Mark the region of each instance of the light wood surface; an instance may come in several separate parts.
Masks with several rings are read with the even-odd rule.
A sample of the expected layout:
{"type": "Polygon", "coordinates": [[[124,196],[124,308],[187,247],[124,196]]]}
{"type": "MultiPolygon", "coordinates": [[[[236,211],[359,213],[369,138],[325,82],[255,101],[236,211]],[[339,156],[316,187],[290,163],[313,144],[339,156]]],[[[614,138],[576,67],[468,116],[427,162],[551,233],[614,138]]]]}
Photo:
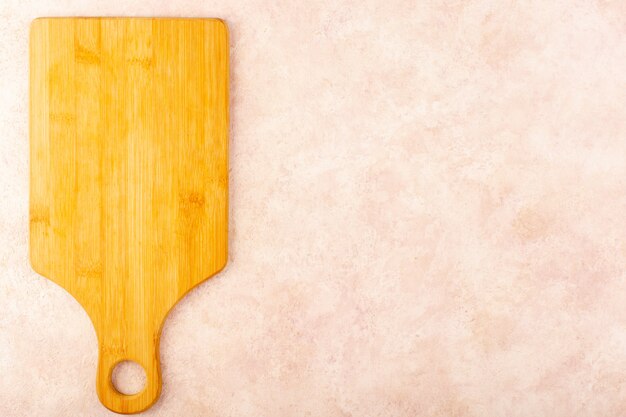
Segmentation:
{"type": "Polygon", "coordinates": [[[31,26],[30,60],[31,101],[30,106],[31,175],[30,196],[30,257],[33,268],[71,293],[86,310],[96,330],[100,353],[95,385],[100,399],[107,408],[120,413],[137,413],[149,407],[160,394],[159,336],[162,324],[170,308],[193,287],[222,269],[227,262],[228,129],[228,44],[226,24],[216,19],[87,18],[48,18],[35,20],[31,26]],[[119,393],[111,383],[111,371],[122,360],[132,360],[142,365],[148,378],[144,391],[131,396],[119,393]]]}

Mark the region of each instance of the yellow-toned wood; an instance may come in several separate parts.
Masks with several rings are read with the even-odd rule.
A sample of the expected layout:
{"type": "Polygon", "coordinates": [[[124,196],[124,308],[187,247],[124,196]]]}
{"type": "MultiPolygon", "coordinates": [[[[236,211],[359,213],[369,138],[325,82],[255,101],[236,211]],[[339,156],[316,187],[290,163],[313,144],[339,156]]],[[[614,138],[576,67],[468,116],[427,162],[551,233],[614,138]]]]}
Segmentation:
{"type": "Polygon", "coordinates": [[[120,414],[144,411],[157,399],[160,391],[159,338],[162,324],[170,308],[193,287],[223,268],[227,260],[227,213],[228,42],[225,24],[217,19],[90,18],[47,18],[34,20],[31,28],[30,61],[31,102],[30,107],[31,173],[30,204],[30,257],[33,268],[70,292],[86,310],[96,330],[99,346],[99,360],[96,386],[101,403],[120,414]],[[147,377],[146,389],[134,395],[123,395],[114,389],[110,379],[113,367],[122,360],[133,360],[144,367],[147,377]]]}

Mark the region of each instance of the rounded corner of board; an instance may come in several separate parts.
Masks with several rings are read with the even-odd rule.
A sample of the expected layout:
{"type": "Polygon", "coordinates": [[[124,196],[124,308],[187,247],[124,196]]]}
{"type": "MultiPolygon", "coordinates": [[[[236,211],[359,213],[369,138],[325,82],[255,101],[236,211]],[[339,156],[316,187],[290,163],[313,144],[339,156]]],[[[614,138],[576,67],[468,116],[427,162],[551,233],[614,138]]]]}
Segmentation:
{"type": "Polygon", "coordinates": [[[42,17],[38,17],[30,21],[29,26],[29,37],[32,39],[37,33],[40,29],[46,22],[48,18],[42,17]]]}
{"type": "Polygon", "coordinates": [[[43,277],[48,278],[44,268],[42,266],[35,255],[33,255],[32,249],[29,249],[28,260],[29,265],[32,270],[39,275],[43,277]]]}

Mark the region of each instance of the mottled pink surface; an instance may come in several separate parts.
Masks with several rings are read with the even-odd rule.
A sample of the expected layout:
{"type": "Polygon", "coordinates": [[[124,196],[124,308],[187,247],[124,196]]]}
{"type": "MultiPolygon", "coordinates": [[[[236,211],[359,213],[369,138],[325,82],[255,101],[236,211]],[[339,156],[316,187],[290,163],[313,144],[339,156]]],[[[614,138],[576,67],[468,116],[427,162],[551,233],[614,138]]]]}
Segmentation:
{"type": "Polygon", "coordinates": [[[55,15],[200,16],[224,18],[230,26],[232,67],[231,206],[230,264],[225,271],[193,292],[175,308],[165,325],[161,343],[164,384],[162,396],[147,416],[277,416],[624,417],[626,413],[626,3],[620,0],[462,1],[190,1],[2,0],[0,12],[0,416],[111,416],[99,403],[95,392],[96,338],[88,318],[77,303],[59,287],[32,272],[27,260],[28,194],[28,24],[34,17],[55,15]]]}

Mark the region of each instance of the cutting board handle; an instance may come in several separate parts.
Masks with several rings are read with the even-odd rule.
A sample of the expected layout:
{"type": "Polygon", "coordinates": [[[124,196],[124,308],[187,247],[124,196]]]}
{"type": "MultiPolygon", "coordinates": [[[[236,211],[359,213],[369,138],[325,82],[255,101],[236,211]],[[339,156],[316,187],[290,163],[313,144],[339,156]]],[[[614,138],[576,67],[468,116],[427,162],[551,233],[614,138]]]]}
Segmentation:
{"type": "Polygon", "coordinates": [[[117,347],[108,340],[99,340],[99,358],[97,376],[97,391],[100,401],[109,409],[117,413],[126,414],[138,413],[147,409],[157,400],[160,394],[162,382],[159,360],[158,346],[159,342],[158,338],[150,338],[139,345],[143,352],[128,352],[123,348],[117,347]],[[132,361],[142,366],[146,374],[146,383],[142,391],[131,395],[123,394],[116,389],[112,381],[112,374],[115,366],[124,361],[132,361]]]}

